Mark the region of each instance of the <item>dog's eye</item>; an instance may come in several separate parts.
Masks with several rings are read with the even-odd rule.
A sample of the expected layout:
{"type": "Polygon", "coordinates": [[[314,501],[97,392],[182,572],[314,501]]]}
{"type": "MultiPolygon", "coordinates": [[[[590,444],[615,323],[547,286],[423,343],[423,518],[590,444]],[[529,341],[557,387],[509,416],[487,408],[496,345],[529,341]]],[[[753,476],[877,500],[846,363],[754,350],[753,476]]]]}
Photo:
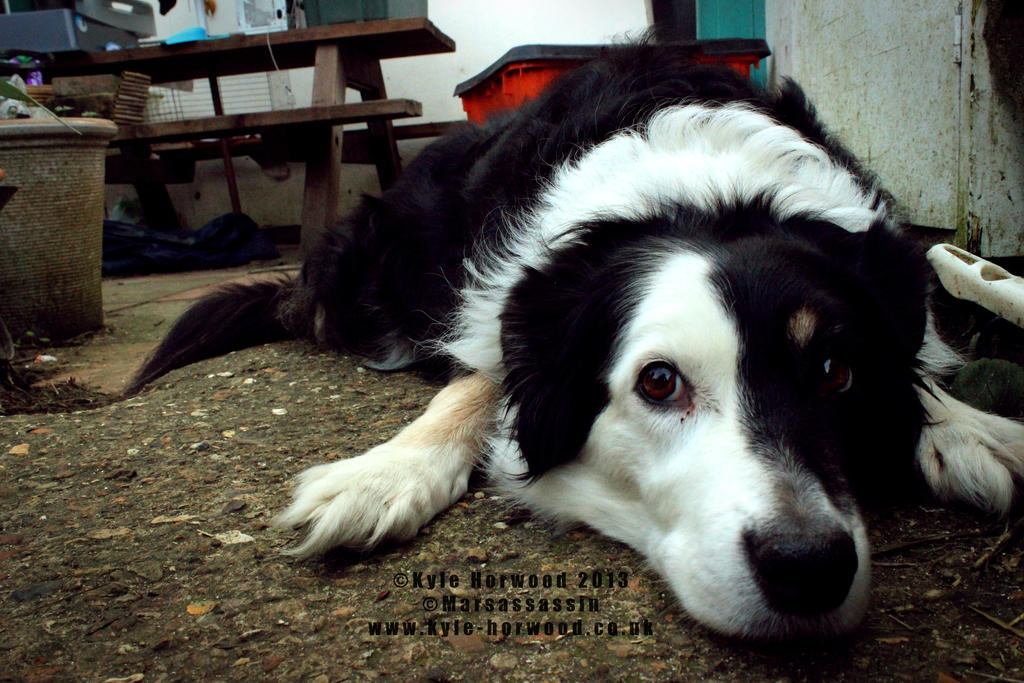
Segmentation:
{"type": "Polygon", "coordinates": [[[659,404],[673,403],[688,407],[690,402],[689,393],[685,381],[669,363],[662,361],[657,361],[649,364],[642,369],[638,380],[637,387],[640,394],[649,401],[659,404]]]}
{"type": "Polygon", "coordinates": [[[852,383],[853,377],[851,368],[846,364],[841,361],[830,358],[824,361],[822,366],[821,385],[823,391],[827,394],[835,394],[844,392],[848,390],[852,383]]]}

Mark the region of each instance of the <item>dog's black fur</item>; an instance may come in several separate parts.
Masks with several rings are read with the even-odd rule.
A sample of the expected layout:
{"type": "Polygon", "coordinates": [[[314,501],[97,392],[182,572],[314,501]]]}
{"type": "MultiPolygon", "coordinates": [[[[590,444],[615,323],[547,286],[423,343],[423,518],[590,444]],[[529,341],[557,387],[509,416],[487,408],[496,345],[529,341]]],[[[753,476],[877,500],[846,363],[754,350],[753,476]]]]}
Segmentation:
{"type": "Polygon", "coordinates": [[[365,357],[379,369],[418,367],[446,375],[474,374],[446,388],[418,424],[363,456],[317,466],[300,475],[294,502],[277,522],[310,529],[297,554],[312,555],[339,544],[366,548],[385,538],[406,539],[463,493],[472,467],[482,463],[492,481],[516,501],[559,521],[587,523],[643,552],[695,617],[726,633],[762,637],[844,632],[857,623],[866,605],[870,552],[858,502],[906,495],[917,481],[942,500],[960,500],[1006,514],[1024,471],[1020,425],[976,411],[946,396],[935,382],[942,365],[955,357],[928,326],[928,302],[933,275],[923,253],[891,218],[889,199],[847,151],[827,134],[796,84],[765,92],[728,69],[692,64],[680,50],[650,42],[615,48],[557,81],[541,98],[479,126],[465,125],[425,149],[381,198],[370,198],[310,248],[299,280],[231,287],[202,300],[177,323],[134,379],[131,393],[176,367],[255,344],[298,336],[365,357]],[[673,392],[650,394],[644,380],[651,366],[671,373],[673,392]]]}
{"type": "Polygon", "coordinates": [[[465,280],[464,260],[479,244],[500,239],[497,225],[504,212],[527,207],[555,168],[618,131],[642,125],[648,115],[663,106],[688,101],[722,103],[741,101],[768,113],[822,147],[869,183],[851,154],[827,135],[800,89],[790,81],[774,92],[763,91],[728,68],[693,64],[684,53],[651,43],[609,48],[605,57],[585,65],[555,84],[540,98],[515,111],[497,116],[480,126],[465,125],[425,149],[381,198],[365,197],[360,206],[311,248],[299,283],[228,288],[201,301],[181,318],[133,380],[126,393],[133,393],[172,369],[233,350],[287,338],[314,338],[331,348],[367,356],[388,368],[387,350],[395,339],[409,340],[415,363],[429,365],[436,371],[450,371],[447,360],[423,351],[431,342],[445,335],[458,290],[465,280]],[[317,306],[323,306],[323,324],[314,331],[317,306]]]}
{"type": "MultiPolygon", "coordinates": [[[[490,247],[501,238],[499,223],[505,213],[527,208],[553,170],[620,130],[639,127],[658,108],[687,101],[710,103],[744,102],[800,132],[860,177],[866,187],[873,183],[849,153],[826,133],[799,87],[788,81],[778,91],[766,92],[729,69],[691,63],[683,53],[655,44],[609,48],[606,55],[557,82],[543,97],[479,126],[466,125],[428,147],[381,198],[369,197],[310,251],[300,282],[229,288],[200,302],[179,321],[135,379],[128,392],[134,392],[171,369],[236,349],[291,337],[315,339],[329,347],[366,356],[385,368],[417,364],[442,375],[454,370],[447,359],[430,353],[431,344],[447,334],[458,291],[465,282],[464,259],[486,242],[490,247]],[[387,356],[397,343],[408,343],[408,354],[397,362],[387,356]],[[322,323],[314,330],[318,307],[322,307],[322,323]]],[[[617,285],[630,276],[622,248],[661,236],[684,237],[724,243],[758,234],[777,234],[780,226],[762,223],[767,212],[750,207],[726,207],[715,220],[695,215],[587,232],[584,243],[562,254],[545,272],[532,272],[519,285],[504,318],[507,385],[513,403],[520,407],[519,437],[533,476],[575,455],[604,399],[597,377],[618,326],[607,300],[622,291],[617,285]],[[599,295],[572,315],[598,317],[572,326],[559,324],[578,302],[577,295],[592,291],[599,295]],[[565,336],[586,334],[587,357],[567,363],[558,355],[582,348],[565,336]],[[527,384],[543,377],[544,387],[527,384]],[[531,357],[543,348],[547,357],[531,357]]],[[[898,249],[872,249],[873,242],[901,240],[885,229],[858,235],[795,222],[784,227],[794,241],[812,237],[848,262],[852,253],[869,261],[902,252],[902,262],[862,268],[867,277],[891,279],[875,283],[895,330],[906,339],[905,355],[923,334],[926,266],[919,250],[907,241],[898,249]]],[[[899,439],[903,446],[917,435],[899,439]]]]}

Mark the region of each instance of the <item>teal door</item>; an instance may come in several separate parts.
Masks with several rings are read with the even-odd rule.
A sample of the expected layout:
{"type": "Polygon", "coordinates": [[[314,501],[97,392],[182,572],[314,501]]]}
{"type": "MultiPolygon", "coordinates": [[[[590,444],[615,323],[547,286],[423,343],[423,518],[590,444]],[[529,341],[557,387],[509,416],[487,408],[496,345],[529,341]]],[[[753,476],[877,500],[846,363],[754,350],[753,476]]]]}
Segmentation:
{"type": "MultiPolygon", "coordinates": [[[[731,38],[765,38],[765,0],[696,0],[696,23],[697,39],[731,38]]],[[[751,71],[751,79],[764,86],[767,78],[765,64],[766,60],[762,59],[751,71]]]]}

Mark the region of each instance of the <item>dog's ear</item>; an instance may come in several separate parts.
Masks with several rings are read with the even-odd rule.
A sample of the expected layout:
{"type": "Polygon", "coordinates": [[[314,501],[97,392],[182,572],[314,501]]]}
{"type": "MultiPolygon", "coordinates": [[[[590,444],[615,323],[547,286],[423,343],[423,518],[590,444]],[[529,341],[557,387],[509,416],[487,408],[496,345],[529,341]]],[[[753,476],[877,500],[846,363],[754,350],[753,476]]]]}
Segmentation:
{"type": "Polygon", "coordinates": [[[530,269],[513,289],[501,316],[503,357],[506,369],[505,390],[510,409],[516,411],[514,421],[515,435],[528,468],[528,478],[533,479],[576,456],[586,441],[593,421],[609,400],[604,376],[609,356],[619,329],[624,306],[624,271],[596,256],[589,258],[571,249],[560,254],[556,262],[541,269],[530,269]]]}
{"type": "Polygon", "coordinates": [[[878,221],[866,232],[853,234],[859,243],[854,251],[854,267],[874,297],[889,329],[893,334],[894,349],[905,362],[912,363],[922,344],[926,325],[927,302],[932,287],[933,273],[922,248],[916,241],[900,232],[898,226],[888,221],[878,221]]]}
{"type": "Polygon", "coordinates": [[[900,226],[889,219],[878,219],[867,230],[851,232],[837,225],[822,221],[789,221],[784,228],[815,245],[828,256],[836,273],[852,277],[857,284],[842,294],[849,302],[867,296],[871,300],[863,302],[872,313],[871,329],[884,336],[889,356],[900,365],[911,366],[922,344],[926,326],[927,304],[935,282],[935,276],[922,247],[916,240],[902,232],[900,226]]]}

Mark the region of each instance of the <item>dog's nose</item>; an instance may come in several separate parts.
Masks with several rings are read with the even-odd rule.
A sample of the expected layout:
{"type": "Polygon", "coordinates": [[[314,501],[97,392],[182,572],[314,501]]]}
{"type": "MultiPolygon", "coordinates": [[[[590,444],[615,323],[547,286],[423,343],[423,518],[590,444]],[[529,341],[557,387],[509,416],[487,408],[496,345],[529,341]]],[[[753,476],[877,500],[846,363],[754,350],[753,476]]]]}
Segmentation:
{"type": "Polygon", "coordinates": [[[854,540],[850,534],[838,529],[825,532],[772,532],[761,534],[748,530],[744,536],[748,558],[759,585],[771,606],[781,612],[805,615],[822,614],[838,607],[847,596],[858,567],[858,561],[854,540]]]}

